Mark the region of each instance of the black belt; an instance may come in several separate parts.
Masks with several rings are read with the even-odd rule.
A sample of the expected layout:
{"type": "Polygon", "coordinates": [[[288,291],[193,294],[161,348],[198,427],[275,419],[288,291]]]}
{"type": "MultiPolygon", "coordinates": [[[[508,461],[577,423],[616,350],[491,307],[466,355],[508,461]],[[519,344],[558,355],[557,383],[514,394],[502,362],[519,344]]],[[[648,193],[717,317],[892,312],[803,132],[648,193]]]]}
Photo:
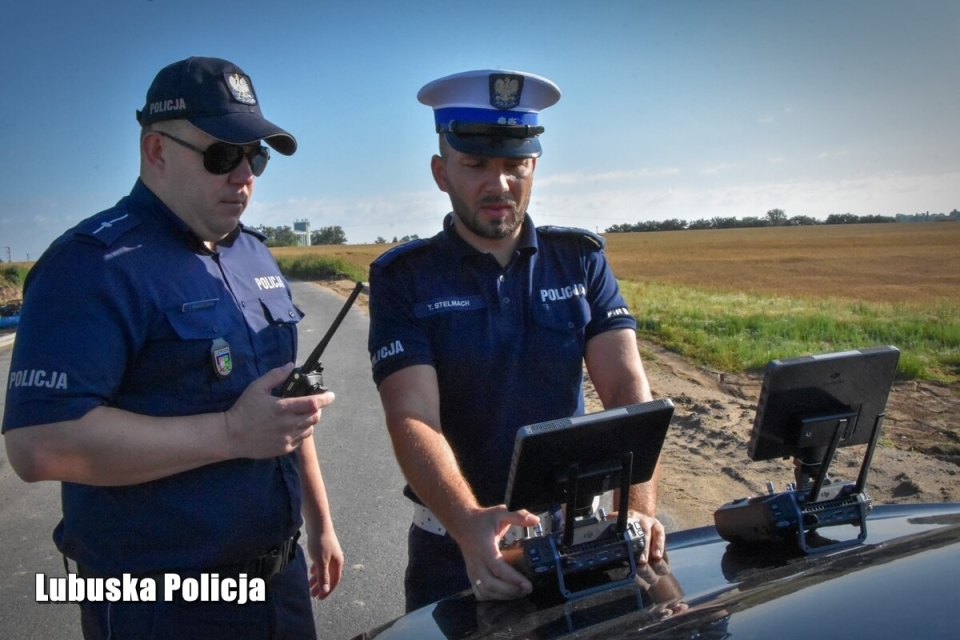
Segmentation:
{"type": "MultiPolygon", "coordinates": [[[[169,571],[164,573],[175,573],[187,576],[198,574],[217,574],[221,577],[245,574],[249,579],[260,578],[267,581],[282,572],[289,563],[295,559],[300,532],[298,530],[292,537],[261,555],[249,561],[201,570],[169,571]]],[[[89,570],[78,562],[77,567],[77,573],[81,578],[96,577],[108,577],[89,570]]],[[[149,574],[134,576],[139,579],[150,577],[158,577],[164,574],[160,572],[155,572],[149,574]]],[[[67,566],[67,560],[64,556],[64,565],[67,566]]]]}
{"type": "Polygon", "coordinates": [[[289,563],[296,558],[297,542],[300,536],[299,529],[293,536],[281,544],[251,561],[236,566],[240,568],[226,567],[225,573],[234,573],[239,574],[244,573],[250,578],[261,578],[267,580],[282,572],[289,563]]]}

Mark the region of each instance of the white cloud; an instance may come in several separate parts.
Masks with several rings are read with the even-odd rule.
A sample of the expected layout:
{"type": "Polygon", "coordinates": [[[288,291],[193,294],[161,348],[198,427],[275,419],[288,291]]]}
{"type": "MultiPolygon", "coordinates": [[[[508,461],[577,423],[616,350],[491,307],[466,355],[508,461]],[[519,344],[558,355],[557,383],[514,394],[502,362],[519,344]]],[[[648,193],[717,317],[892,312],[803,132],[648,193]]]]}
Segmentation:
{"type": "Polygon", "coordinates": [[[656,169],[644,169],[595,173],[573,173],[538,176],[535,182],[537,188],[541,188],[560,185],[577,185],[639,180],[679,175],[680,169],[673,167],[665,167],[656,169]]]}
{"type": "Polygon", "coordinates": [[[721,163],[705,168],[701,170],[700,175],[715,175],[726,172],[733,168],[733,164],[722,162],[721,163]]]}
{"type": "Polygon", "coordinates": [[[817,158],[822,160],[837,157],[843,157],[848,155],[846,151],[840,150],[836,150],[832,151],[824,151],[818,154],[817,158]]]}
{"type": "Polygon", "coordinates": [[[449,209],[449,201],[443,192],[435,191],[400,193],[362,199],[350,198],[306,198],[275,202],[253,201],[244,216],[244,223],[250,226],[292,226],[295,220],[307,219],[314,230],[328,226],[342,226],[349,243],[370,243],[380,236],[390,240],[394,236],[416,235],[428,238],[440,229],[443,216],[449,209]]]}

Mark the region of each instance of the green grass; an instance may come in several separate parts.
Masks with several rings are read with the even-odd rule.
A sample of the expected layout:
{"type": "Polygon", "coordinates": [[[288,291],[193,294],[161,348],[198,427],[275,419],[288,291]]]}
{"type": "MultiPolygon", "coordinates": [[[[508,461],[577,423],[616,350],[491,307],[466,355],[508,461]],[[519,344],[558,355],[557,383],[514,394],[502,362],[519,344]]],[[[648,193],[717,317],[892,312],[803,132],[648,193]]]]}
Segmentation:
{"type": "Polygon", "coordinates": [[[805,299],[750,293],[730,293],[676,285],[621,281],[621,291],[638,320],[638,335],[711,367],[730,372],[758,371],[773,359],[883,345],[893,345],[901,350],[899,373],[902,377],[945,382],[960,382],[960,302],[943,301],[924,307],[825,299],[805,299]]]}
{"type": "Polygon", "coordinates": [[[6,265],[0,269],[0,284],[8,286],[21,288],[27,273],[29,269],[27,267],[18,265],[6,265]]]}
{"type": "Polygon", "coordinates": [[[282,273],[286,276],[304,280],[314,280],[341,277],[347,278],[357,281],[363,281],[367,279],[367,270],[339,257],[303,254],[294,256],[275,256],[282,273]]]}

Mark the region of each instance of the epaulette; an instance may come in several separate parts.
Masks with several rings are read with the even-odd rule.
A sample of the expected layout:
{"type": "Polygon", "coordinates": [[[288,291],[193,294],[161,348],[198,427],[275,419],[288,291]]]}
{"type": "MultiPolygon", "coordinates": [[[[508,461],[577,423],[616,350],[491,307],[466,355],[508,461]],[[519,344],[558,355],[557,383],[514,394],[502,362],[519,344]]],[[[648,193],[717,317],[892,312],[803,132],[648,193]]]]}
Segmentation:
{"type": "Polygon", "coordinates": [[[425,239],[416,239],[398,245],[386,251],[375,259],[372,263],[372,265],[380,268],[384,268],[402,256],[429,245],[429,240],[425,239]]]}
{"type": "Polygon", "coordinates": [[[239,225],[241,232],[249,234],[255,237],[262,242],[265,242],[267,238],[266,234],[263,233],[257,229],[245,226],[241,222],[239,225]]]}
{"type": "Polygon", "coordinates": [[[574,227],[546,226],[541,226],[536,229],[542,233],[553,236],[578,237],[586,240],[597,249],[603,249],[605,245],[605,240],[600,236],[588,230],[574,227]]]}
{"type": "Polygon", "coordinates": [[[73,235],[85,239],[93,240],[108,247],[114,244],[120,237],[141,224],[142,219],[123,208],[113,208],[105,211],[83,222],[73,229],[73,235]]]}

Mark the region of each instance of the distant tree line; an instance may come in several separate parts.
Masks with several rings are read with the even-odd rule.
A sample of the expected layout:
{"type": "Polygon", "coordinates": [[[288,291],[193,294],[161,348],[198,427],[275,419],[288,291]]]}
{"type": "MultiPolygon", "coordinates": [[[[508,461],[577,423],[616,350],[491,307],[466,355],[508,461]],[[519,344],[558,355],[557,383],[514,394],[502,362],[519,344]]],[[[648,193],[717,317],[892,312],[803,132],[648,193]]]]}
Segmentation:
{"type": "MultiPolygon", "coordinates": [[[[280,226],[276,227],[258,226],[257,230],[266,236],[265,244],[269,247],[298,246],[300,242],[300,236],[289,226],[280,226]]],[[[338,226],[323,227],[310,233],[310,245],[338,245],[347,243],[346,235],[342,227],[338,226]]]]}
{"type": "Polygon", "coordinates": [[[960,221],[960,211],[954,209],[949,214],[937,213],[918,213],[910,215],[906,214],[897,214],[896,218],[897,222],[926,222],[949,221],[960,221]]]}
{"type": "MultiPolygon", "coordinates": [[[[419,239],[419,237],[416,233],[412,235],[406,235],[398,239],[395,235],[393,238],[392,243],[405,242],[413,240],[419,239]]],[[[383,244],[387,243],[387,240],[380,236],[378,236],[374,242],[374,244],[383,244]]]]}
{"type": "Polygon", "coordinates": [[[661,221],[641,221],[634,224],[625,223],[611,226],[605,232],[614,233],[710,229],[721,229],[790,226],[804,226],[826,224],[852,224],[950,220],[960,220],[960,213],[955,209],[949,214],[917,214],[910,216],[901,213],[896,216],[868,215],[860,216],[848,213],[842,214],[831,214],[824,220],[802,215],[788,217],[783,209],[773,209],[767,212],[766,217],[717,217],[688,221],[675,218],[661,221]]]}
{"type": "MultiPolygon", "coordinates": [[[[289,226],[280,226],[276,227],[260,226],[255,229],[266,236],[265,244],[270,247],[298,246],[300,242],[300,236],[289,226]]],[[[310,245],[341,245],[347,243],[347,237],[342,227],[338,226],[323,227],[310,233],[310,245]]],[[[403,236],[399,239],[394,235],[392,243],[404,242],[419,239],[417,234],[403,236]]],[[[374,244],[384,244],[388,242],[385,238],[378,236],[374,244]]]]}
{"type": "Polygon", "coordinates": [[[891,223],[896,222],[896,218],[891,216],[872,215],[862,216],[847,213],[845,214],[830,214],[827,218],[824,224],[847,224],[870,223],[891,223]]]}
{"type": "MultiPolygon", "coordinates": [[[[625,223],[611,226],[604,231],[610,233],[746,228],[786,226],[808,226],[815,225],[911,222],[960,221],[960,211],[954,209],[949,214],[937,213],[898,214],[894,216],[870,215],[860,216],[848,213],[830,215],[824,220],[802,215],[789,217],[783,209],[772,209],[767,212],[765,217],[717,217],[688,221],[674,218],[660,221],[641,221],[634,224],[625,223]]],[[[300,236],[289,226],[268,227],[260,226],[255,228],[266,236],[266,244],[270,247],[295,246],[299,244],[300,236]]],[[[310,245],[341,245],[347,243],[346,233],[339,225],[319,228],[310,234],[310,245]]],[[[404,242],[419,239],[418,235],[393,236],[392,243],[404,242]]],[[[384,244],[389,241],[379,235],[373,244],[384,244]]]]}

